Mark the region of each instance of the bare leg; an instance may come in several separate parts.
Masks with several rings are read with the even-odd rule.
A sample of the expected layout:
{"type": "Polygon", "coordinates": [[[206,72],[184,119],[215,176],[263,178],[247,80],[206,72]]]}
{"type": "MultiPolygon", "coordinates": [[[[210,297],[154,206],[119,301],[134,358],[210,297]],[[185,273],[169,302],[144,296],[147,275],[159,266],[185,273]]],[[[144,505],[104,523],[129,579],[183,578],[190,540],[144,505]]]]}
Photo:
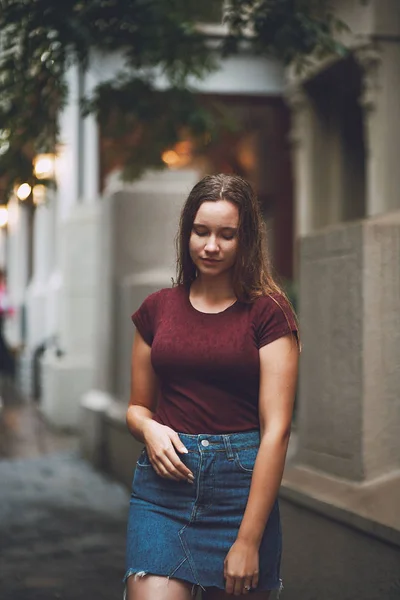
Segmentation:
{"type": "Polygon", "coordinates": [[[127,579],[127,600],[192,600],[192,585],[181,580],[152,575],[146,575],[142,577],[136,577],[133,575],[127,579]]]}
{"type": "Polygon", "coordinates": [[[242,594],[236,596],[232,594],[228,594],[223,590],[215,588],[208,588],[205,593],[203,591],[203,599],[206,600],[263,600],[269,600],[271,592],[253,592],[250,594],[242,594]]]}

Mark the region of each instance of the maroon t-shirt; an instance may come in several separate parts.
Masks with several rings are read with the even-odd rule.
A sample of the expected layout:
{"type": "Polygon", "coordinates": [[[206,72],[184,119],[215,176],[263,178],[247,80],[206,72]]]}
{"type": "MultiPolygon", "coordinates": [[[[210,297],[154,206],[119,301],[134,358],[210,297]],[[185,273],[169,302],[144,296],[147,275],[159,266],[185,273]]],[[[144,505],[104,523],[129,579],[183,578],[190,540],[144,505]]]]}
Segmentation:
{"type": "Polygon", "coordinates": [[[216,434],[238,432],[259,429],[258,401],[259,389],[259,348],[281,337],[297,330],[293,314],[284,297],[274,295],[275,300],[269,296],[260,297],[251,304],[237,302],[220,313],[213,314],[200,312],[190,303],[188,290],[183,285],[172,288],[164,289],[150,295],[132,316],[132,320],[146,343],[151,346],[151,362],[160,382],[160,394],[154,419],[178,432],[191,434],[206,433],[216,434]]]}

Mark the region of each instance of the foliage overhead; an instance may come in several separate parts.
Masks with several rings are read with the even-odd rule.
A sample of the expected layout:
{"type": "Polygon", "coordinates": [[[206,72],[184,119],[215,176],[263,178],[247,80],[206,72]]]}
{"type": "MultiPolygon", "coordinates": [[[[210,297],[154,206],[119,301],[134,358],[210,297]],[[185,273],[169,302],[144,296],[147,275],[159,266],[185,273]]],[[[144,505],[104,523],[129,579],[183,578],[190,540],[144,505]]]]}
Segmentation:
{"type": "Polygon", "coordinates": [[[246,35],[250,31],[253,50],[258,53],[276,57],[287,65],[292,64],[299,70],[303,69],[309,64],[311,55],[321,59],[330,54],[337,54],[341,55],[347,51],[342,44],[335,39],[335,34],[348,29],[346,25],[335,16],[329,3],[325,0],[229,0],[225,19],[228,26],[229,33],[225,40],[224,47],[225,52],[237,51],[238,45],[246,35]]]}
{"type": "Polygon", "coordinates": [[[18,181],[36,182],[32,172],[32,158],[38,152],[53,152],[57,146],[59,133],[58,117],[68,98],[67,72],[75,64],[83,71],[88,67],[93,53],[105,54],[116,51],[121,57],[121,67],[112,80],[102,83],[87,97],[82,98],[82,111],[95,113],[109,139],[124,143],[123,162],[127,178],[137,177],[147,167],[161,166],[160,153],[180,139],[183,131],[198,141],[212,138],[225,124],[217,108],[206,108],[190,89],[188,77],[201,78],[217,66],[219,55],[237,52],[244,38],[258,53],[276,56],[287,64],[294,62],[301,66],[310,54],[320,55],[343,51],[334,39],[334,31],[344,26],[332,14],[325,0],[230,0],[225,19],[229,32],[217,49],[202,32],[198,21],[214,20],[221,4],[212,0],[126,0],[0,0],[0,178],[5,196],[18,181]],[[161,92],[155,85],[155,69],[166,77],[169,87],[161,92]]]}

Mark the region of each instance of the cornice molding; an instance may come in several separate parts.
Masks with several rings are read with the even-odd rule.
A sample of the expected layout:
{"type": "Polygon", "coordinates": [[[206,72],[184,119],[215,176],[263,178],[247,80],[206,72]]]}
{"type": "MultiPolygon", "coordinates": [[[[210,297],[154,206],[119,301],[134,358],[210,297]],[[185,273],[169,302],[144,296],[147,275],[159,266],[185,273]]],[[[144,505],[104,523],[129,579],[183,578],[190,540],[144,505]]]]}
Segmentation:
{"type": "Polygon", "coordinates": [[[370,112],[375,110],[378,102],[380,90],[382,89],[381,78],[381,73],[382,57],[377,45],[371,42],[354,50],[354,55],[357,62],[361,67],[363,74],[363,90],[359,100],[361,106],[365,111],[370,112]]]}

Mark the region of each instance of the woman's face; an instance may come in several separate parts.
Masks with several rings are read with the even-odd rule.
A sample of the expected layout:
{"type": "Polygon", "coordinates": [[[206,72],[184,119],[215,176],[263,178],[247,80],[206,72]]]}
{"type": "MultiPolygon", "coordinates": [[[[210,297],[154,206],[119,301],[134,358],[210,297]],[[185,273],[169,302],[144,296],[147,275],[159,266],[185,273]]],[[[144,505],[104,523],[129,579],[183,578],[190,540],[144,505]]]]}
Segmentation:
{"type": "Polygon", "coordinates": [[[194,219],[189,244],[189,251],[192,260],[200,274],[208,276],[217,276],[228,271],[234,266],[237,254],[238,242],[239,211],[236,205],[226,200],[218,200],[216,201],[206,201],[202,203],[194,219]]]}

